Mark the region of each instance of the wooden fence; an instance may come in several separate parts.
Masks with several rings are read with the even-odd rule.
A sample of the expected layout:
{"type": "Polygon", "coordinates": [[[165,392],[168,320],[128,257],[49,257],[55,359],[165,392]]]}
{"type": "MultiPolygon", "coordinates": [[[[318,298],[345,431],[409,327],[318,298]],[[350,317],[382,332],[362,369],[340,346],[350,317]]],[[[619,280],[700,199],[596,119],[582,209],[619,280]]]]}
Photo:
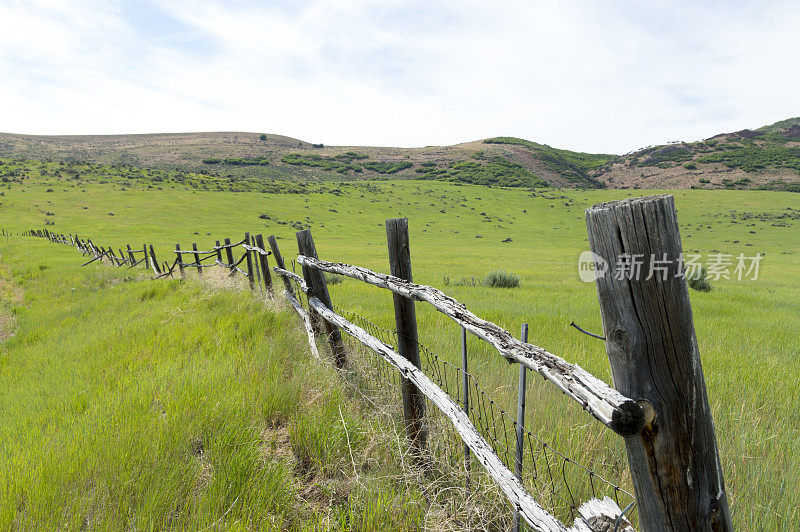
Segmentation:
{"type": "Polygon", "coordinates": [[[515,529],[523,522],[537,531],[601,531],[634,530],[626,516],[632,504],[623,509],[611,497],[591,498],[576,508],[570,529],[538,503],[522,484],[524,437],[533,437],[524,426],[526,370],[534,370],[624,440],[637,501],[640,529],[647,531],[674,530],[732,530],[731,521],[681,260],[682,253],[673,198],[667,195],[632,199],[597,205],[586,211],[590,245],[598,262],[614,265],[621,255],[642,255],[644,268],[655,257],[667,264],[667,275],[632,277],[612,274],[597,277],[597,288],[606,342],[615,388],[562,358],[528,342],[526,326],[520,341],[500,327],[473,314],[466,306],[433,287],[413,283],[407,219],[386,220],[390,275],[339,262],[319,260],[310,230],[297,232],[298,255],[295,261],[302,266],[302,277],[287,269],[274,236],[268,238],[270,250],[266,249],[262,235],[232,243],[228,237],[208,251],[183,250],[176,244],[174,262],[159,264],[153,246],[118,248],[119,254],[74,235],[67,236],[34,229],[25,233],[74,246],[92,259],[84,264],[105,260],[118,267],[142,265],[152,271],[154,279],[186,275],[186,268],[195,268],[200,276],[205,268],[216,266],[247,278],[251,289],[272,293],[273,287],[268,258],[271,254],[276,264],[271,270],[283,280],[284,295],[302,319],[312,352],[318,357],[316,335],[325,334],[336,367],[347,367],[348,355],[341,330],[371,350],[399,372],[404,421],[412,447],[423,464],[427,450],[426,399],[448,419],[464,443],[465,451],[479,462],[515,509],[515,529]],[[509,421],[515,432],[514,472],[488,440],[488,430],[478,430],[470,413],[469,375],[465,345],[468,332],[493,346],[503,359],[520,365],[517,419],[509,421]],[[459,325],[462,331],[462,368],[456,368],[463,379],[463,398],[455,397],[421,369],[420,348],[430,355],[417,337],[414,301],[427,303],[459,325]],[[343,275],[392,292],[394,302],[396,347],[343,316],[331,301],[324,273],[343,275]],[[244,251],[237,261],[234,256],[235,248],[244,251]]]}

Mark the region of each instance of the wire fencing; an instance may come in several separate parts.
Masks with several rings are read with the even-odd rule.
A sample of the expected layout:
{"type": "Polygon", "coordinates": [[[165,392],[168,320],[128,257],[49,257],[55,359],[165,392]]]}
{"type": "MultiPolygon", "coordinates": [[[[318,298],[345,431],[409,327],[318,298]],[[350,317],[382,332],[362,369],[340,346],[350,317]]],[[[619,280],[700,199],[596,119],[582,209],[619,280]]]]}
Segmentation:
{"type": "MultiPolygon", "coordinates": [[[[512,406],[506,397],[501,398],[485,388],[467,367],[468,356],[465,340],[462,340],[462,367],[452,363],[417,339],[414,343],[419,353],[419,370],[464,413],[477,434],[486,442],[501,465],[509,471],[516,470],[515,477],[531,500],[535,498],[546,520],[542,524],[525,512],[524,519],[535,530],[567,530],[560,521],[588,522],[581,506],[589,500],[605,501],[608,496],[615,507],[603,509],[602,515],[623,524],[621,530],[632,530],[630,523],[624,519],[620,508],[630,509],[635,499],[631,493],[569,456],[567,452],[539,437],[524,425],[524,416],[508,412],[512,406]]],[[[196,269],[198,275],[211,266],[228,270],[228,276],[240,275],[248,279],[251,289],[273,293],[267,260],[272,255],[278,266],[272,269],[284,279],[287,295],[308,318],[310,327],[309,340],[313,343],[313,336],[324,332],[319,314],[324,309],[312,306],[312,299],[318,302],[309,278],[304,279],[286,270],[273,239],[269,240],[273,250],[265,250],[261,234],[251,239],[249,233],[238,243],[225,238],[223,245],[218,240],[210,250],[200,251],[194,242],[191,250],[183,250],[177,245],[173,262],[159,264],[152,246],[145,245],[139,250],[119,248],[119,253],[75,236],[53,235],[45,231],[30,231],[32,235],[45,237],[54,242],[72,245],[92,259],[83,265],[104,260],[115,267],[143,265],[153,271],[153,279],[185,275],[186,269],[196,269]],[[233,254],[238,247],[244,252],[237,259],[233,254]],[[183,261],[188,254],[194,262],[183,261]]],[[[448,464],[467,473],[465,481],[469,489],[471,464],[476,460],[468,444],[456,440],[450,422],[454,419],[426,394],[425,423],[429,437],[425,451],[439,464],[448,464]]],[[[375,355],[370,363],[361,365],[356,378],[360,388],[396,395],[402,391],[401,382],[408,377],[391,359],[375,355]]],[[[331,303],[330,308],[336,315],[363,330],[365,334],[392,349],[399,344],[397,330],[380,326],[353,310],[331,303]]],[[[525,504],[512,496],[509,500],[518,517],[525,504]]],[[[521,385],[517,405],[524,404],[525,388],[521,385]]],[[[455,435],[465,436],[457,425],[455,435]]],[[[466,339],[466,329],[462,329],[462,337],[466,339]]]]}

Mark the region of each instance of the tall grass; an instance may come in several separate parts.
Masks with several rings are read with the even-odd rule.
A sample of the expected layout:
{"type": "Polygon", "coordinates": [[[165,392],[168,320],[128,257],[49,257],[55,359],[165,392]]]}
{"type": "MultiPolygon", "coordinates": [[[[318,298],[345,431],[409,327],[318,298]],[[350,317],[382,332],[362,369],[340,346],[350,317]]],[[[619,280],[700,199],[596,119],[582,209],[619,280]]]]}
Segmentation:
{"type": "MultiPolygon", "coordinates": [[[[575,332],[568,324],[574,321],[589,330],[602,331],[594,285],[578,282],[576,258],[587,247],[583,209],[594,203],[657,191],[531,191],[463,186],[434,182],[337,182],[337,194],[330,194],[330,184],[311,185],[305,195],[191,191],[175,184],[158,191],[130,184],[65,181],[39,174],[36,165],[30,165],[25,182],[6,185],[0,225],[11,231],[43,226],[45,219],[54,221],[53,231],[74,232],[113,244],[152,242],[160,258],[171,255],[175,243],[207,245],[217,238],[252,233],[275,234],[291,270],[295,221],[310,225],[320,258],[357,264],[380,271],[388,271],[384,219],[409,216],[414,282],[441,286],[443,277],[481,279],[488,270],[515,271],[521,286],[509,291],[481,286],[448,286],[445,290],[477,314],[515,332],[524,321],[530,324],[530,340],[612,382],[603,342],[575,332]],[[267,211],[272,220],[257,218],[267,211]]],[[[791,460],[800,453],[796,432],[800,407],[800,367],[793,363],[798,351],[797,333],[800,329],[800,261],[800,235],[793,214],[800,210],[800,196],[783,192],[674,190],[685,253],[766,253],[758,281],[715,280],[713,292],[691,292],[694,320],[735,526],[741,529],[789,529],[800,517],[800,477],[791,460]],[[742,220],[743,211],[768,215],[742,220]]],[[[68,296],[87,301],[69,307],[46,291],[38,292],[37,312],[57,315],[30,333],[39,316],[25,308],[17,308],[17,336],[2,348],[16,357],[14,378],[26,381],[24,395],[41,402],[48,394],[32,393],[54,379],[77,383],[91,373],[93,352],[114,349],[113,359],[138,370],[149,355],[131,335],[123,346],[117,333],[143,320],[142,339],[159,337],[181,316],[207,328],[216,318],[212,311],[186,315],[185,294],[173,291],[172,310],[153,320],[138,309],[158,304],[156,299],[128,300],[129,314],[125,322],[97,317],[92,309],[115,303],[110,295],[133,284],[123,281],[106,290],[87,278],[79,283],[56,277],[51,282],[68,296]],[[71,346],[73,332],[93,324],[95,336],[81,349],[71,346]],[[66,353],[53,364],[39,350],[45,343],[50,353],[66,353]]],[[[544,440],[595,471],[630,488],[622,442],[542,381],[531,379],[526,424],[544,440]]],[[[517,371],[483,343],[471,338],[468,344],[471,367],[489,393],[513,412],[517,371]]],[[[393,328],[392,297],[384,291],[348,279],[331,287],[332,301],[387,328],[393,328]]],[[[426,305],[416,305],[421,341],[454,364],[460,364],[459,327],[426,305]]],[[[44,247],[35,253],[31,268],[18,266],[23,249],[10,241],[0,247],[16,281],[26,283],[50,274],[59,266],[44,247]]],[[[36,417],[18,432],[37,435],[43,430],[61,433],[36,417]]],[[[1,399],[13,402],[15,381],[7,373],[8,355],[3,355],[0,373],[14,389],[1,399]]],[[[247,316],[223,305],[219,311],[233,313],[228,328],[247,316]]],[[[77,264],[73,251],[60,264],[77,264]]],[[[101,418],[122,420],[127,414],[118,413],[101,418]]],[[[64,401],[60,399],[51,401],[57,412],[64,401]]],[[[301,339],[290,347],[303,350],[301,339]]],[[[26,306],[32,293],[26,289],[26,306]]]]}
{"type": "Polygon", "coordinates": [[[207,271],[202,282],[150,281],[148,276],[96,265],[81,269],[74,250],[31,239],[0,244],[0,251],[9,271],[0,287],[24,293],[24,297],[10,302],[17,317],[17,334],[0,345],[0,529],[196,529],[215,528],[278,529],[420,529],[434,505],[423,503],[420,485],[406,481],[392,448],[405,453],[403,440],[348,389],[328,364],[313,364],[293,311],[260,301],[238,285],[207,271]]]}

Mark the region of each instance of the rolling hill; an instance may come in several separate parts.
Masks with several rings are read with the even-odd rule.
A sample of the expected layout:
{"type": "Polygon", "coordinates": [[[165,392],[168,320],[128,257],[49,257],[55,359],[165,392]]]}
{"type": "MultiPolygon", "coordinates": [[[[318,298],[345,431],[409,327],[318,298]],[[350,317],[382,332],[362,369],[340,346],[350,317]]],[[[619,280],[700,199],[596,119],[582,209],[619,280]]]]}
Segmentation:
{"type": "Polygon", "coordinates": [[[327,146],[280,135],[236,132],[188,133],[92,136],[37,136],[0,133],[0,157],[71,162],[86,162],[121,167],[138,167],[189,172],[228,179],[289,180],[302,181],[332,179],[423,179],[500,186],[525,187],[548,186],[579,188],[749,188],[796,190],[800,188],[800,118],[794,118],[757,129],[720,134],[702,141],[675,143],[648,147],[622,156],[569,151],[514,137],[497,137],[447,146],[408,148],[349,146],[327,146]]]}
{"type": "Polygon", "coordinates": [[[609,187],[618,188],[755,188],[800,191],[800,118],[792,118],[753,130],[747,129],[731,133],[719,134],[705,140],[696,142],[681,142],[649,147],[619,157],[598,172],[595,176],[609,187]]]}

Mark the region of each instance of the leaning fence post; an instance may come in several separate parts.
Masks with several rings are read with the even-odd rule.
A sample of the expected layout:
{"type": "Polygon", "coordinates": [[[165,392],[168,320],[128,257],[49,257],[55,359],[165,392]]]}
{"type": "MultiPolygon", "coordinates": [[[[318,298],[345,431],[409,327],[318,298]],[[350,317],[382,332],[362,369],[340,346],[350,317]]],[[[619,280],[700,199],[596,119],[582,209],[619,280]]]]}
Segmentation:
{"type": "MultiPolygon", "coordinates": [[[[393,297],[398,344],[398,353],[418,368],[421,368],[418,341],[417,326],[414,301],[393,292],[393,297]]],[[[401,383],[404,419],[408,436],[414,446],[421,450],[425,449],[427,442],[427,428],[425,422],[425,397],[410,380],[403,377],[401,383]]],[[[386,219],[386,228],[391,275],[412,282],[412,277],[407,218],[386,219]]]]}
{"type": "Polygon", "coordinates": [[[181,277],[183,279],[185,279],[184,265],[183,263],[180,245],[176,243],[175,247],[176,253],[176,259],[181,277]]]}
{"type": "MultiPolygon", "coordinates": [[[[253,251],[253,259],[254,263],[253,267],[255,276],[255,281],[261,291],[262,280],[261,279],[261,273],[260,262],[259,258],[262,254],[259,252],[253,251]]],[[[256,248],[258,248],[257,237],[253,236],[251,239],[251,245],[256,248]]]]}
{"type": "MultiPolygon", "coordinates": [[[[323,272],[318,269],[303,265],[302,270],[304,279],[309,289],[308,297],[315,297],[329,309],[333,311],[332,304],[323,272]]],[[[346,354],[340,331],[338,327],[322,319],[333,354],[336,366],[341,368],[346,365],[346,354]]],[[[314,242],[310,230],[304,230],[296,233],[297,242],[300,254],[313,258],[318,258],[314,242]]]]}
{"type": "Polygon", "coordinates": [[[625,437],[625,441],[642,531],[697,530],[703,531],[732,530],[729,508],[692,317],[692,313],[682,262],[682,249],[673,196],[661,195],[598,204],[585,211],[607,351],[616,388],[625,395],[639,401],[645,409],[646,423],[641,434],[625,437]]]}
{"type": "MultiPolygon", "coordinates": [[[[272,282],[271,275],[269,269],[268,257],[263,254],[259,254],[259,263],[261,267],[264,283],[266,290],[271,293],[272,291],[272,282]]],[[[265,251],[263,236],[262,234],[258,234],[255,238],[256,238],[256,246],[265,251]]],[[[273,250],[273,255],[275,254],[273,250]]]]}
{"type": "Polygon", "coordinates": [[[194,258],[198,273],[198,275],[202,275],[202,268],[198,251],[197,243],[193,243],[192,248],[194,252],[194,258]]]}
{"type": "Polygon", "coordinates": [[[162,274],[162,272],[159,265],[155,254],[154,249],[152,244],[150,244],[149,248],[152,261],[151,260],[151,265],[153,268],[157,276],[162,274]]]}
{"type": "MultiPolygon", "coordinates": [[[[251,251],[245,248],[245,252],[247,273],[249,285],[251,291],[255,290],[254,276],[251,251]]],[[[244,242],[246,246],[251,246],[251,241],[249,232],[246,232],[244,238],[244,242]]]]}
{"type": "MultiPolygon", "coordinates": [[[[284,261],[280,252],[275,235],[268,236],[268,241],[273,255],[275,259],[276,266],[281,269],[286,270],[284,261]]],[[[286,291],[291,295],[294,295],[294,292],[291,283],[284,275],[279,276],[282,278],[285,286],[286,291]]]]}
{"type": "Polygon", "coordinates": [[[216,259],[221,266],[222,264],[222,253],[221,249],[220,242],[221,241],[217,240],[215,242],[216,259]]]}
{"type": "Polygon", "coordinates": [[[224,242],[226,254],[226,259],[227,259],[230,271],[230,275],[232,276],[236,273],[233,265],[234,261],[233,251],[231,246],[231,242],[230,238],[224,238],[224,242]]]}
{"type": "MultiPolygon", "coordinates": [[[[526,400],[526,372],[527,368],[523,365],[519,363],[519,377],[518,400],[517,422],[516,429],[516,451],[515,474],[518,480],[522,483],[524,442],[524,424],[526,400]]],[[[528,323],[523,323],[521,327],[521,341],[526,344],[528,340],[528,323]]],[[[514,524],[513,531],[519,532],[521,522],[519,510],[516,510],[514,516],[514,524]]]]}

